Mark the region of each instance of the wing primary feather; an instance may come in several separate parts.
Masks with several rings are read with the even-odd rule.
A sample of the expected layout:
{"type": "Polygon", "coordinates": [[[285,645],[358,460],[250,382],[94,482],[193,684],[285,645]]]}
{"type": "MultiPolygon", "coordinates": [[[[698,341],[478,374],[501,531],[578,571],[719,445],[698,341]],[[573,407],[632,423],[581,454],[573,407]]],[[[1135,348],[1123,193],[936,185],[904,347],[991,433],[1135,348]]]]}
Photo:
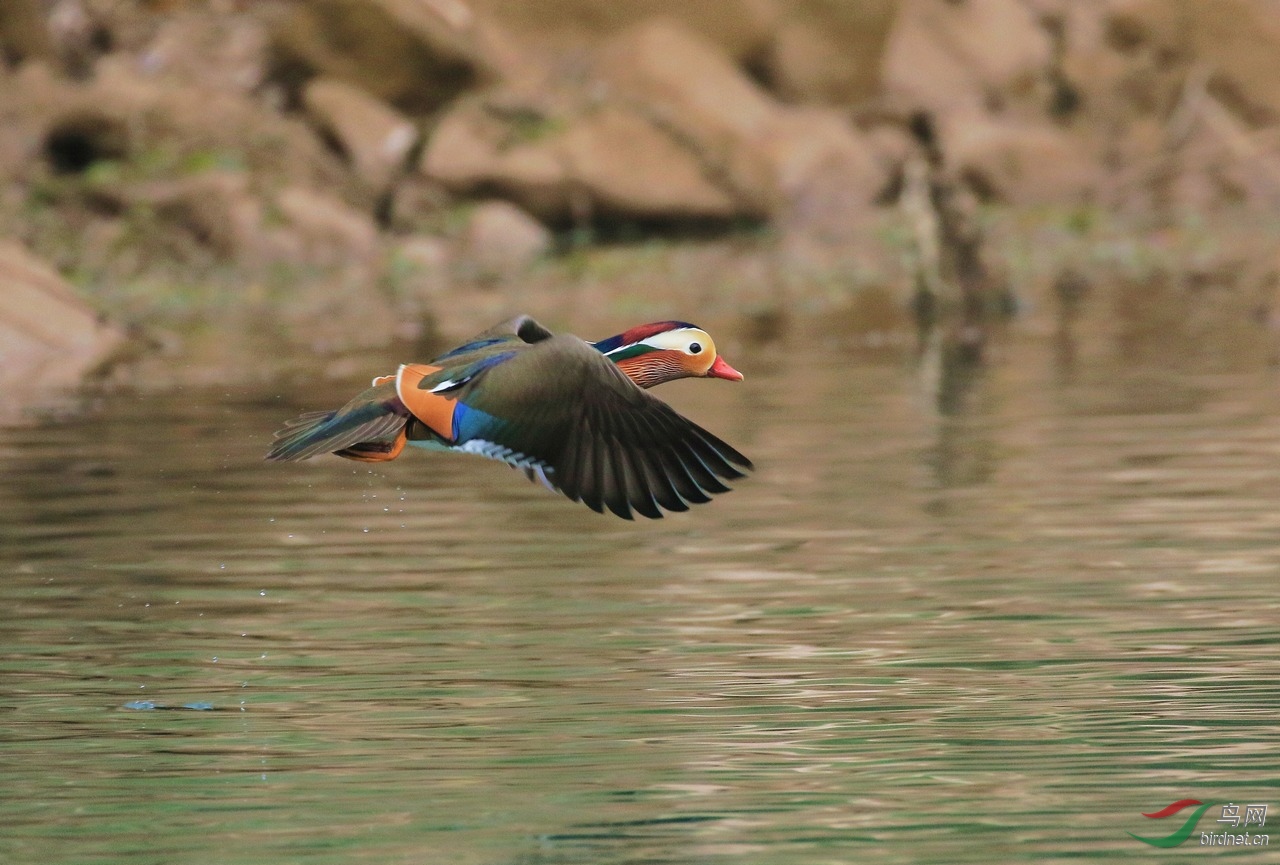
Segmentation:
{"type": "MultiPolygon", "coordinates": [[[[698,436],[712,448],[723,461],[746,470],[752,470],[754,466],[750,460],[724,441],[707,430],[693,423],[698,436]]],[[[735,474],[731,477],[744,477],[745,475],[735,470],[735,474]]]]}
{"type": "Polygon", "coordinates": [[[611,512],[622,518],[630,520],[634,517],[628,504],[625,471],[620,462],[621,457],[616,447],[611,447],[611,442],[598,437],[594,442],[598,453],[597,460],[600,468],[601,484],[604,502],[611,512]]]}
{"type": "Polygon", "coordinates": [[[579,431],[575,426],[571,426],[559,453],[550,460],[554,468],[554,482],[557,488],[573,500],[580,500],[580,496],[573,493],[581,488],[580,471],[580,453],[578,449],[579,431]]]}
{"type": "MultiPolygon", "coordinates": [[[[597,427],[609,430],[609,445],[615,470],[626,498],[633,510],[650,519],[662,519],[662,513],[653,496],[639,462],[639,450],[643,445],[643,440],[638,439],[628,420],[635,412],[625,411],[618,412],[608,411],[606,417],[598,417],[597,427]]],[[[598,415],[606,414],[606,410],[598,409],[598,415]]]]}
{"type": "Polygon", "coordinates": [[[585,425],[578,430],[575,443],[577,484],[573,489],[565,488],[565,493],[572,493],[571,498],[582,502],[598,513],[602,513],[604,506],[600,461],[593,433],[589,426],[585,425]]]}
{"type": "MultiPolygon", "coordinates": [[[[721,477],[740,477],[727,462],[720,466],[709,462],[704,448],[699,448],[698,436],[691,435],[683,440],[687,451],[695,462],[689,463],[689,469],[698,480],[699,486],[710,493],[727,493],[728,489],[721,481],[721,477]]],[[[714,463],[722,462],[712,456],[714,463]]]]}
{"type": "Polygon", "coordinates": [[[642,480],[651,498],[661,507],[671,511],[688,511],[688,505],[680,496],[662,463],[661,441],[646,423],[642,412],[629,412],[621,415],[623,431],[632,443],[630,454],[634,465],[642,480]]]}
{"type": "Polygon", "coordinates": [[[681,441],[678,452],[684,466],[695,479],[700,489],[709,494],[717,494],[727,492],[731,489],[723,484],[705,464],[690,445],[685,441],[681,441]]]}
{"type": "Polygon", "coordinates": [[[732,479],[743,477],[743,473],[736,469],[699,433],[703,432],[695,425],[691,424],[685,438],[691,449],[708,470],[721,478],[732,479]]]}
{"type": "Polygon", "coordinates": [[[654,455],[658,460],[662,472],[683,499],[688,502],[698,504],[710,502],[710,498],[704,493],[688,470],[677,452],[678,440],[669,425],[662,424],[659,418],[653,416],[649,413],[636,413],[635,418],[643,427],[654,446],[654,455]]]}
{"type": "Polygon", "coordinates": [[[651,494],[657,503],[664,509],[674,512],[683,512],[689,510],[689,505],[680,495],[662,463],[660,452],[656,446],[652,446],[636,454],[651,494]]]}
{"type": "Polygon", "coordinates": [[[642,465],[643,457],[641,451],[633,445],[615,439],[616,452],[621,458],[624,464],[628,492],[627,497],[633,509],[638,513],[650,519],[662,519],[663,515],[642,465]]]}

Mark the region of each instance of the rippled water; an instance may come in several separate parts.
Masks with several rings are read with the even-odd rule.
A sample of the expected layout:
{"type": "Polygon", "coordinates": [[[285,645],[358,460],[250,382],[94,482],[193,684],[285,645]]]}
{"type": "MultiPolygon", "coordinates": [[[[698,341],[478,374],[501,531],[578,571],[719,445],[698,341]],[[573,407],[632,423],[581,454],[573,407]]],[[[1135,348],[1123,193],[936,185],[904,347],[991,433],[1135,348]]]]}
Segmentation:
{"type": "Polygon", "coordinates": [[[343,399],[347,386],[321,384],[298,403],[261,391],[186,390],[163,396],[117,396],[77,422],[0,432],[0,713],[0,862],[751,863],[1060,861],[1155,853],[1126,834],[1164,835],[1176,828],[1140,816],[1181,798],[1280,805],[1280,380],[1261,337],[1138,330],[1104,316],[1090,340],[1020,334],[997,341],[986,370],[952,370],[801,342],[731,358],[749,374],[745,384],[678,383],[664,395],[754,458],[760,470],[729,496],[658,523],[628,524],[567,503],[492,462],[415,453],[376,471],[332,458],[281,466],[260,461],[272,429],[295,411],[343,399]]]}

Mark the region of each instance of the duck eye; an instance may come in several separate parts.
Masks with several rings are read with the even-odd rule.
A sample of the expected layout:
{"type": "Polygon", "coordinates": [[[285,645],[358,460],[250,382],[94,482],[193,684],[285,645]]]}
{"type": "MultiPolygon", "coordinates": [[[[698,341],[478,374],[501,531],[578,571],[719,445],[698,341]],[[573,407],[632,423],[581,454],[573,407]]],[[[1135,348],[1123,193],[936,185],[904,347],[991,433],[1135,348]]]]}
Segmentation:
{"type": "Polygon", "coordinates": [[[689,346],[688,350],[690,354],[699,354],[702,350],[702,346],[697,342],[692,342],[689,346]]]}

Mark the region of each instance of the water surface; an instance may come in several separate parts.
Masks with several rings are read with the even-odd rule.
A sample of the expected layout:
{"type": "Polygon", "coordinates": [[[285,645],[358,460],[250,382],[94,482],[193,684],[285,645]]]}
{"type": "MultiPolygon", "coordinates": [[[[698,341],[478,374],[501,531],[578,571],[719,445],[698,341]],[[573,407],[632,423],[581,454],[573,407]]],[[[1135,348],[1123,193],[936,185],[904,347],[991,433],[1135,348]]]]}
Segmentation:
{"type": "Polygon", "coordinates": [[[295,411],[343,401],[351,384],[321,384],[288,401],[285,386],[115,395],[80,420],[0,432],[0,773],[0,862],[743,863],[1062,861],[1154,853],[1126,834],[1166,835],[1177,827],[1139,816],[1181,798],[1280,805],[1280,506],[1280,384],[1263,339],[1245,326],[1204,333],[1143,329],[1104,309],[1090,338],[1012,333],[996,341],[985,370],[938,371],[930,362],[794,342],[731,358],[749,374],[745,384],[681,382],[662,394],[755,459],[760,471],[714,503],[652,524],[596,516],[485,460],[415,453],[376,469],[334,459],[282,465],[261,462],[272,429],[295,411]]]}

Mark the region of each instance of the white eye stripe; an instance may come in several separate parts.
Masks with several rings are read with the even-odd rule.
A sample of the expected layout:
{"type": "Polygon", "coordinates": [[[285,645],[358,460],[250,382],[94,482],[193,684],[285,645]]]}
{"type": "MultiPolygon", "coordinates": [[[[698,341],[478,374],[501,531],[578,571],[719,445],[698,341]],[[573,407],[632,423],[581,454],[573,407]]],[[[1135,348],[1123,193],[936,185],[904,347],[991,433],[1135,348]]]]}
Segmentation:
{"type": "Polygon", "coordinates": [[[697,328],[681,328],[676,330],[659,333],[638,343],[659,350],[670,350],[679,351],[689,355],[696,354],[689,349],[694,342],[700,346],[699,354],[705,351],[712,344],[709,335],[697,328]]]}

